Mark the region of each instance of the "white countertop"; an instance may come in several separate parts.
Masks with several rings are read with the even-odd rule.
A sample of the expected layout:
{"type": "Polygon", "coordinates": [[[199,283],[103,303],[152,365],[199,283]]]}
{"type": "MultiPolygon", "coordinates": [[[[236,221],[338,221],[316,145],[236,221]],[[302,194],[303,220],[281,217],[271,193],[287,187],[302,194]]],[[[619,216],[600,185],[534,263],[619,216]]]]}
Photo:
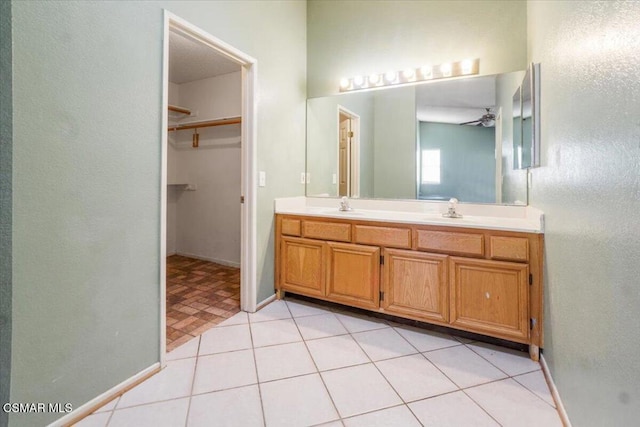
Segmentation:
{"type": "Polygon", "coordinates": [[[463,214],[463,218],[448,218],[442,217],[442,213],[447,212],[448,202],[371,200],[349,199],[350,204],[353,210],[345,212],[338,211],[339,198],[316,198],[294,197],[275,199],[275,213],[283,214],[313,216],[331,218],[354,219],[366,221],[374,221],[431,225],[500,230],[533,233],[544,233],[544,216],[540,210],[527,206],[485,205],[479,204],[459,204],[456,211],[463,214]]]}

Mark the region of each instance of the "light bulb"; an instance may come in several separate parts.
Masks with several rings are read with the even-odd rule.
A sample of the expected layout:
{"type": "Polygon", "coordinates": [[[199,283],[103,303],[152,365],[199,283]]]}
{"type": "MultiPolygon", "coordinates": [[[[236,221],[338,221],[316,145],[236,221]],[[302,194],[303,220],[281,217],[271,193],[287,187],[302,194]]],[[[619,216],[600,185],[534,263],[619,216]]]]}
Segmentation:
{"type": "Polygon", "coordinates": [[[369,77],[369,81],[372,85],[376,85],[380,80],[380,75],[378,74],[371,74],[369,77]]]}
{"type": "Polygon", "coordinates": [[[340,81],[340,87],[344,89],[347,89],[350,85],[349,79],[346,78],[342,78],[340,81]]]}
{"type": "Polygon", "coordinates": [[[468,59],[461,62],[461,69],[463,74],[469,74],[472,72],[473,62],[472,60],[468,59]]]}
{"type": "Polygon", "coordinates": [[[428,65],[427,66],[423,66],[421,69],[421,75],[422,75],[424,79],[428,79],[432,78],[432,67],[428,65]]]}
{"type": "Polygon", "coordinates": [[[415,75],[415,70],[413,69],[407,69],[403,71],[403,76],[408,80],[412,80],[415,75]]]}
{"type": "Polygon", "coordinates": [[[445,63],[440,66],[440,70],[443,76],[447,77],[451,76],[452,68],[451,64],[449,63],[445,63]]]}
{"type": "Polygon", "coordinates": [[[397,77],[397,73],[394,71],[390,71],[384,74],[386,75],[384,76],[385,80],[389,83],[393,83],[396,79],[397,77]]]}
{"type": "Polygon", "coordinates": [[[364,78],[361,76],[355,76],[353,79],[354,85],[358,87],[361,87],[364,83],[364,78]]]}

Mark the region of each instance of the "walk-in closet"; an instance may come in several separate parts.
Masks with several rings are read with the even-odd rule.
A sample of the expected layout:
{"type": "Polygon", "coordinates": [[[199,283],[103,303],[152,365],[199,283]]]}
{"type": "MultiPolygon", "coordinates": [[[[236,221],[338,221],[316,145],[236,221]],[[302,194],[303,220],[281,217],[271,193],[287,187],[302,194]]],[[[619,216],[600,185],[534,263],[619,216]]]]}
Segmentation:
{"type": "Polygon", "coordinates": [[[172,350],[240,311],[241,215],[241,67],[209,47],[177,31],[170,34],[169,53],[167,175],[166,238],[167,267],[166,272],[166,322],[167,352],[172,350]]]}

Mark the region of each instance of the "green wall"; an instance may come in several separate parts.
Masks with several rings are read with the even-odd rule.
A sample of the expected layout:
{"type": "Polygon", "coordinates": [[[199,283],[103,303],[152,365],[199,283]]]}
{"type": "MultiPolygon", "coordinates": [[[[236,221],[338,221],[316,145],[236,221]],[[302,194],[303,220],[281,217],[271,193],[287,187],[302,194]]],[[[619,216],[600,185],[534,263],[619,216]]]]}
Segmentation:
{"type": "Polygon", "coordinates": [[[534,169],[530,203],[545,212],[545,339],[544,354],[572,423],[576,426],[636,426],[640,417],[640,255],[640,174],[640,70],[638,56],[640,49],[640,2],[528,2],[529,58],[541,64],[541,167],[534,169]]]}
{"type": "Polygon", "coordinates": [[[495,203],[495,128],[426,122],[419,122],[419,137],[421,150],[432,149],[439,149],[441,153],[441,184],[420,184],[419,198],[427,198],[437,196],[443,197],[447,200],[453,196],[462,202],[495,203]]]}
{"type": "Polygon", "coordinates": [[[416,111],[415,90],[414,86],[396,88],[392,90],[374,91],[374,107],[375,111],[374,134],[374,165],[373,170],[375,198],[410,199],[416,199],[416,111]]]}
{"type": "MultiPolygon", "coordinates": [[[[0,4],[0,405],[10,400],[11,353],[12,343],[12,202],[12,152],[13,146],[12,117],[13,113],[12,104],[12,66],[11,3],[3,1],[0,4]]],[[[0,425],[8,425],[8,414],[0,410],[0,425]]]]}
{"type": "Polygon", "coordinates": [[[332,175],[338,173],[338,108],[343,107],[360,117],[360,197],[373,197],[373,128],[375,121],[373,96],[372,92],[360,92],[336,96],[315,98],[307,100],[307,129],[306,170],[311,176],[311,182],[307,184],[306,191],[307,196],[315,196],[326,194],[336,198],[338,194],[338,184],[333,184],[332,175]]]}
{"type": "Polygon", "coordinates": [[[338,92],[340,78],[416,67],[426,64],[440,64],[472,57],[480,59],[480,74],[488,75],[524,69],[526,64],[526,3],[522,1],[491,0],[487,1],[410,1],[404,0],[356,1],[310,0],[308,4],[308,97],[324,96],[338,92]]]}
{"type": "MultiPolygon", "coordinates": [[[[15,402],[71,402],[76,408],[159,360],[160,256],[160,182],[163,7],[258,59],[258,169],[267,172],[267,187],[258,189],[258,301],[273,295],[273,198],[304,194],[298,175],[304,168],[304,133],[306,69],[306,4],[302,2],[31,2],[13,1],[13,72],[13,299],[11,400],[15,402]]],[[[43,425],[56,419],[56,413],[10,416],[11,425],[43,425]]]]}

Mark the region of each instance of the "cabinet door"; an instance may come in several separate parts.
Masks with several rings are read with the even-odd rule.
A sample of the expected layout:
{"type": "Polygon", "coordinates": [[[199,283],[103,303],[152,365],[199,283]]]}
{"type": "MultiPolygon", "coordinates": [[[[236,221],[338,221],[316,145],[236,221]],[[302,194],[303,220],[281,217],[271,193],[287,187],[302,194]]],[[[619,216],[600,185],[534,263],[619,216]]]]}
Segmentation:
{"type": "Polygon", "coordinates": [[[447,322],[449,309],[448,274],[447,255],[430,254],[403,250],[385,249],[384,253],[383,280],[384,297],[381,303],[383,308],[391,314],[405,315],[430,321],[447,322]]]}
{"type": "Polygon", "coordinates": [[[380,251],[378,247],[350,244],[328,242],[328,266],[327,297],[334,301],[358,307],[378,309],[379,305],[379,288],[380,251]]]}
{"type": "Polygon", "coordinates": [[[527,264],[472,259],[452,257],[450,263],[451,301],[450,321],[452,325],[476,332],[501,338],[526,342],[529,334],[528,319],[528,279],[529,269],[527,264]]]}
{"type": "Polygon", "coordinates": [[[281,237],[281,272],[280,289],[287,290],[310,296],[325,296],[326,247],[326,243],[308,239],[285,237],[281,237]]]}

